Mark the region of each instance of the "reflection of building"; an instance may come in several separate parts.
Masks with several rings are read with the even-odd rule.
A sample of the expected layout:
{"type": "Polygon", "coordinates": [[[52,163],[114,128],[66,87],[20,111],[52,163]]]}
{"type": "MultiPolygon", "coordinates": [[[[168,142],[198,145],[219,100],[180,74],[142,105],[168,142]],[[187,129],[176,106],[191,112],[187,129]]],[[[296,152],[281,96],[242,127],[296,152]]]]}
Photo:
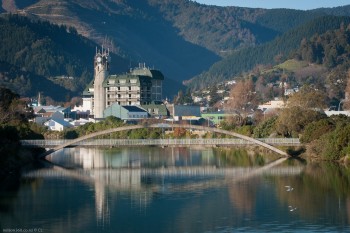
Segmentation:
{"type": "Polygon", "coordinates": [[[102,52],[97,52],[95,58],[95,64],[94,62],[95,72],[94,81],[87,87],[83,94],[83,102],[84,110],[89,111],[97,118],[103,118],[103,111],[108,107],[115,103],[119,105],[137,105],[148,104],[154,101],[161,101],[162,97],[162,86],[164,78],[163,74],[157,70],[148,68],[143,64],[126,74],[116,75],[109,75],[110,57],[109,52],[102,50],[102,52]]]}
{"type": "Polygon", "coordinates": [[[106,195],[106,185],[96,180],[94,185],[95,187],[95,204],[96,216],[98,221],[103,224],[106,222],[109,222],[110,220],[109,215],[110,217],[110,210],[109,205],[108,198],[106,195]]]}

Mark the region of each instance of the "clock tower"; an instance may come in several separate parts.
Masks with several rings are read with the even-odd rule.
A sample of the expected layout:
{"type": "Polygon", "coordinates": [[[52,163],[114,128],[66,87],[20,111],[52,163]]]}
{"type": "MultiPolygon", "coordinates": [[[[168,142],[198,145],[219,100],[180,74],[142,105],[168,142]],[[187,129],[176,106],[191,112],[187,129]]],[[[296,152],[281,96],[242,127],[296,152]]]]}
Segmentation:
{"type": "Polygon", "coordinates": [[[109,50],[104,50],[102,46],[102,51],[96,51],[96,54],[94,60],[94,98],[93,111],[94,117],[95,119],[102,118],[103,118],[103,111],[105,110],[106,106],[106,95],[105,90],[103,86],[103,83],[109,75],[109,69],[111,58],[110,60],[109,50]]]}

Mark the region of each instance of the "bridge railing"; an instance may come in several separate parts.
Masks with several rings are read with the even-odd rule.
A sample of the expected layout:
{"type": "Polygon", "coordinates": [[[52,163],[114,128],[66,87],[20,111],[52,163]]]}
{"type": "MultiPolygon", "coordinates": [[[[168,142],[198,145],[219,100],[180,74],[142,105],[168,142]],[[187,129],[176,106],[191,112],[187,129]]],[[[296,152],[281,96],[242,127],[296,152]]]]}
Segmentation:
{"type": "MultiPolygon", "coordinates": [[[[200,145],[220,145],[224,146],[237,145],[253,145],[254,143],[246,140],[234,138],[222,138],[206,139],[200,138],[198,139],[90,139],[79,142],[71,145],[74,146],[145,146],[149,145],[170,146],[175,146],[200,145]]],[[[21,140],[22,146],[29,147],[38,147],[49,148],[58,146],[69,142],[74,140],[63,139],[65,140],[21,140]]],[[[261,138],[257,140],[267,143],[271,145],[299,145],[300,143],[299,138],[261,138]]]]}

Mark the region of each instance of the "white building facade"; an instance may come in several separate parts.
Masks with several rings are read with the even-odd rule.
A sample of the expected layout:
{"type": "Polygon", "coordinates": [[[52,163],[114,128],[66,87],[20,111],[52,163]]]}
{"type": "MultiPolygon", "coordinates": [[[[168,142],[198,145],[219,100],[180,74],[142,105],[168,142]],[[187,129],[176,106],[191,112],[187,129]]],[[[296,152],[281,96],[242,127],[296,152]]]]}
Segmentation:
{"type": "Polygon", "coordinates": [[[83,97],[83,107],[84,111],[90,111],[96,120],[98,118],[103,118],[103,111],[114,103],[125,106],[136,105],[145,105],[156,101],[158,102],[162,100],[162,89],[164,77],[160,71],[148,68],[143,64],[126,74],[116,75],[109,75],[109,68],[111,59],[108,52],[102,50],[102,53],[98,52],[96,53],[94,65],[95,75],[93,82],[84,90],[83,97]]]}

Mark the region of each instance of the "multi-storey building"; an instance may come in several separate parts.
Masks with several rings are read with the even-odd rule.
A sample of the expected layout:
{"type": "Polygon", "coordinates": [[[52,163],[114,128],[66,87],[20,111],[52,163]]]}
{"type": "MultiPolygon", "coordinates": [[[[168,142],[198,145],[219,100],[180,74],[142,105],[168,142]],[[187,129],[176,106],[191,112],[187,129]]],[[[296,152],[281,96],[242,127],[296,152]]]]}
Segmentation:
{"type": "Polygon", "coordinates": [[[143,64],[126,74],[116,75],[109,75],[109,64],[110,60],[109,53],[103,50],[102,53],[97,52],[95,58],[95,76],[93,81],[85,90],[83,94],[83,103],[84,109],[89,110],[93,114],[95,118],[103,118],[103,111],[108,107],[115,103],[119,105],[142,105],[149,104],[153,102],[157,102],[162,100],[162,85],[164,78],[163,74],[157,70],[148,68],[143,64]]]}

